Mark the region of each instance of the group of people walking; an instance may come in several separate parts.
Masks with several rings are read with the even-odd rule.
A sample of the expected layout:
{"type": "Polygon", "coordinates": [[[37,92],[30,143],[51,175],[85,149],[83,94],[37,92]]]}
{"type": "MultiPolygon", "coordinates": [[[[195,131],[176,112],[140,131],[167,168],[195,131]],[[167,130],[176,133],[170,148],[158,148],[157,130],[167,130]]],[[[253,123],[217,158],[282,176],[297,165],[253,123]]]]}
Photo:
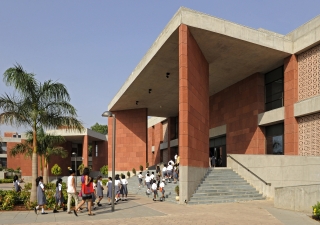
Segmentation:
{"type": "MultiPolygon", "coordinates": [[[[84,168],[83,173],[81,177],[81,188],[78,192],[75,180],[75,171],[71,169],[69,171],[70,175],[67,180],[67,193],[68,195],[67,206],[64,205],[64,199],[62,191],[62,178],[58,179],[56,183],[56,189],[55,196],[56,204],[53,213],[57,213],[59,204],[63,209],[63,211],[67,211],[70,215],[72,213],[71,208],[71,202],[73,197],[75,203],[75,207],[73,211],[74,215],[78,217],[78,213],[83,211],[83,206],[86,202],[86,206],[89,216],[93,216],[95,215],[91,210],[96,208],[95,204],[98,206],[102,206],[100,202],[103,199],[104,195],[103,193],[104,189],[102,181],[102,176],[98,176],[95,183],[93,177],[89,176],[90,172],[89,168],[84,168]],[[79,202],[78,197],[82,198],[81,202],[79,202]]],[[[123,174],[121,177],[118,175],[115,176],[115,201],[117,202],[120,200],[127,201],[128,190],[127,186],[128,182],[123,174]]],[[[43,183],[43,177],[39,176],[36,180],[37,192],[37,199],[38,205],[33,209],[37,215],[41,207],[41,214],[48,214],[44,211],[44,207],[46,204],[45,186],[43,183]]],[[[106,185],[107,191],[107,196],[109,205],[111,205],[112,191],[112,179],[110,176],[106,185]]]]}
{"type": "Polygon", "coordinates": [[[160,197],[160,201],[166,200],[165,199],[165,185],[172,182],[176,183],[179,179],[179,166],[180,158],[176,153],[175,158],[175,163],[172,159],[168,162],[168,166],[166,163],[160,171],[160,166],[157,166],[156,170],[156,174],[155,175],[153,171],[150,174],[148,170],[145,177],[142,175],[142,171],[138,174],[139,188],[145,184],[146,188],[147,186],[146,194],[149,195],[153,193],[153,201],[156,201],[158,195],[158,191],[163,195],[160,197]],[[143,177],[144,179],[144,184],[143,181],[143,177]]]}

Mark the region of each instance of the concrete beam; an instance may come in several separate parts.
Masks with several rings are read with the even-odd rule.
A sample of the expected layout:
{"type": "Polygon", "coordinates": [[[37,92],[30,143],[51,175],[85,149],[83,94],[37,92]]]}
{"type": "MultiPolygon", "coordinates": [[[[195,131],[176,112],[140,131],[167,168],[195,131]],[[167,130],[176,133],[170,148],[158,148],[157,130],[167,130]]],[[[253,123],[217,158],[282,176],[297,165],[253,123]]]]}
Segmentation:
{"type": "Polygon", "coordinates": [[[222,126],[215,127],[210,129],[209,132],[209,138],[211,138],[226,134],[226,125],[222,125],[222,126]]]}
{"type": "Polygon", "coordinates": [[[294,115],[295,117],[299,117],[320,112],[320,96],[315,96],[317,97],[313,97],[300,102],[295,103],[294,106],[294,115]]]}
{"type": "Polygon", "coordinates": [[[275,124],[284,121],[284,107],[282,107],[277,109],[276,109],[262,113],[261,112],[258,116],[258,125],[261,126],[265,126],[275,124]]]}

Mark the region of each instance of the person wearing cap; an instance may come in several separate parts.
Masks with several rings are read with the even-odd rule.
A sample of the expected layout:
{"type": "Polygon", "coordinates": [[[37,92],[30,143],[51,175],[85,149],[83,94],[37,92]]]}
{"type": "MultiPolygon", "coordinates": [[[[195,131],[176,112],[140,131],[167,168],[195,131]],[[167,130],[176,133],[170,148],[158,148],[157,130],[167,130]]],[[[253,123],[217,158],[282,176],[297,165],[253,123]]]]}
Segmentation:
{"type": "Polygon", "coordinates": [[[162,200],[166,199],[165,198],[164,195],[165,191],[164,186],[165,188],[165,179],[162,179],[162,183],[161,181],[160,186],[159,190],[161,194],[162,192],[162,200]]]}
{"type": "Polygon", "coordinates": [[[70,214],[72,213],[70,209],[71,207],[71,199],[74,198],[76,207],[78,204],[78,198],[77,193],[78,195],[76,188],[75,180],[74,175],[75,177],[75,171],[71,169],[69,169],[69,172],[70,176],[68,177],[67,184],[67,191],[68,195],[67,208],[68,214],[70,214]]]}

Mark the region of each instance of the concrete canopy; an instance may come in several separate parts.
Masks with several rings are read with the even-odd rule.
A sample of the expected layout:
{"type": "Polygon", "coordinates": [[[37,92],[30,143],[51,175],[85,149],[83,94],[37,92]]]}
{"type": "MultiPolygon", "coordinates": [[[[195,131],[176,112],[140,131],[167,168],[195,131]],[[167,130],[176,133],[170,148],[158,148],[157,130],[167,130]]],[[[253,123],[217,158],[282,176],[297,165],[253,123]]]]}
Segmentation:
{"type": "Polygon", "coordinates": [[[189,26],[191,32],[207,60],[209,64],[209,84],[210,96],[239,81],[257,72],[265,73],[283,64],[284,59],[293,53],[293,43],[291,39],[283,35],[261,29],[253,29],[220,19],[185,8],[180,8],[148,51],[111,102],[108,107],[110,111],[115,111],[142,108],[148,108],[148,116],[169,117],[178,115],[179,86],[179,47],[178,43],[179,39],[178,27],[182,24],[189,26]],[[165,77],[167,73],[170,73],[169,78],[165,77]],[[149,94],[149,89],[153,90],[149,94]]]}

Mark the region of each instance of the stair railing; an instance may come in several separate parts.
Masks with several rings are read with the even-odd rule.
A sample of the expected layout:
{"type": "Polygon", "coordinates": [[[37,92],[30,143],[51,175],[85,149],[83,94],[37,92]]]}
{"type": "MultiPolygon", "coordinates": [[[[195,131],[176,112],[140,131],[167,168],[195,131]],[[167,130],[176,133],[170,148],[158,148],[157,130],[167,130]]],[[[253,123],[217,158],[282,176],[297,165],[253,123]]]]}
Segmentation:
{"type": "Polygon", "coordinates": [[[271,183],[267,183],[266,181],[261,178],[256,174],[242,164],[230,155],[229,154],[226,156],[230,158],[237,163],[249,172],[261,181],[266,185],[271,186],[271,183]]]}

